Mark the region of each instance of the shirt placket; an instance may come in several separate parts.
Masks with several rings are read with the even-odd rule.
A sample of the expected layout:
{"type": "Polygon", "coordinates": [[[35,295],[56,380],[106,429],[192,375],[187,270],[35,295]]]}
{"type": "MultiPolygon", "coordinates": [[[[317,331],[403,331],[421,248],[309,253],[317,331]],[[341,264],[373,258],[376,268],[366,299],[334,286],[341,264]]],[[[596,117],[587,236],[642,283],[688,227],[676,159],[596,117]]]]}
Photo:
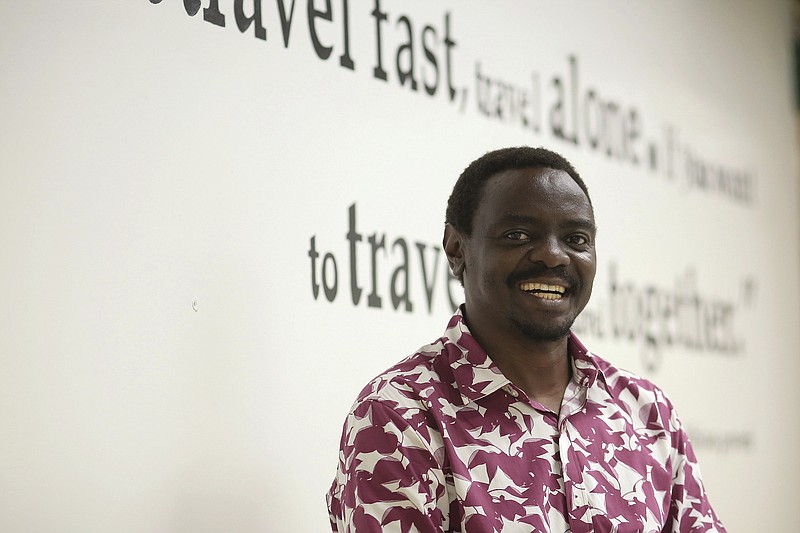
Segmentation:
{"type": "Polygon", "coordinates": [[[580,460],[574,447],[570,434],[571,428],[567,425],[560,430],[559,445],[561,450],[562,472],[564,479],[564,487],[567,504],[567,517],[572,533],[588,533],[592,531],[591,520],[593,514],[588,491],[585,485],[583,473],[588,466],[585,462],[580,460]]]}
{"type": "Polygon", "coordinates": [[[591,504],[590,494],[586,487],[584,474],[591,465],[580,455],[580,451],[575,447],[575,443],[581,436],[573,433],[577,432],[570,422],[570,417],[581,411],[585,405],[587,397],[588,380],[587,376],[579,376],[576,372],[575,377],[568,385],[562,405],[562,415],[559,421],[559,446],[561,455],[565,494],[568,504],[567,514],[572,533],[589,533],[593,531],[592,518],[595,510],[591,504]]]}

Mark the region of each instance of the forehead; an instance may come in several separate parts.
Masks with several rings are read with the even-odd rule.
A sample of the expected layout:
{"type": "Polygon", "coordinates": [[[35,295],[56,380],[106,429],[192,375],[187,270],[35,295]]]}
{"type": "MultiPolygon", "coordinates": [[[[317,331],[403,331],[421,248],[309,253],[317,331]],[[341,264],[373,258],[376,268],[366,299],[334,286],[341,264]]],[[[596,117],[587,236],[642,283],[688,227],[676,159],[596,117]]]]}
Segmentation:
{"type": "Polygon", "coordinates": [[[571,220],[594,223],[593,211],[586,195],[572,177],[564,171],[547,168],[525,168],[504,171],[494,175],[486,182],[475,216],[475,227],[491,225],[504,218],[522,217],[536,219],[546,219],[571,220]]]}

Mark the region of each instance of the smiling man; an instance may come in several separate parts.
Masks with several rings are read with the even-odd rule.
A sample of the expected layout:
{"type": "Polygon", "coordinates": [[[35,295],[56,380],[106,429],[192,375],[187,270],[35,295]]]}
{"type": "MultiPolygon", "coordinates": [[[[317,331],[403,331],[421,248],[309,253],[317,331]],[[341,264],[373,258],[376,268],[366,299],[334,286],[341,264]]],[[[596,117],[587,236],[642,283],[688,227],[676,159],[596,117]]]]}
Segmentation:
{"type": "Polygon", "coordinates": [[[468,532],[725,532],[707,499],[693,450],[668,397],[651,382],[620,369],[588,351],[569,329],[590,298],[596,267],[594,211],[585,184],[570,163],[556,153],[540,148],[519,147],[492,151],[470,164],[458,179],[447,206],[443,246],[453,272],[464,284],[465,302],[450,321],[444,335],[377,377],[361,392],[345,422],[337,474],[327,498],[333,532],[468,532]]]}

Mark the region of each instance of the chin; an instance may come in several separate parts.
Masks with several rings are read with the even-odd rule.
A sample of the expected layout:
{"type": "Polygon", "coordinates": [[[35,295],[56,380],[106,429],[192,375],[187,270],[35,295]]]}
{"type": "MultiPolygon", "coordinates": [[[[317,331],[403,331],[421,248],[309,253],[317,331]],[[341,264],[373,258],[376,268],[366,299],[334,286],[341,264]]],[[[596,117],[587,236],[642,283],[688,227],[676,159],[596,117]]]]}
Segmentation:
{"type": "Polygon", "coordinates": [[[511,322],[515,329],[532,340],[537,341],[552,342],[562,340],[568,336],[574,319],[561,323],[533,323],[516,320],[512,318],[511,322]]]}

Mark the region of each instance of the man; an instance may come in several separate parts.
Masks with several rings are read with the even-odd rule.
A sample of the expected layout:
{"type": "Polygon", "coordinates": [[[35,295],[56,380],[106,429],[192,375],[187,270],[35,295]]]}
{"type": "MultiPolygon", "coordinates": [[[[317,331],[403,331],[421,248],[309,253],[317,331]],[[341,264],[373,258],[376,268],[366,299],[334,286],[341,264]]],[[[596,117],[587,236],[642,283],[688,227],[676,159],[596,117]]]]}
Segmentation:
{"type": "Polygon", "coordinates": [[[596,269],[594,213],[586,186],[571,164],[559,155],[541,148],[520,147],[491,151],[468,166],[458,179],[448,203],[443,245],[453,273],[462,281],[466,301],[450,321],[444,336],[377,377],[360,394],[345,424],[337,476],[327,497],[332,527],[335,532],[419,531],[424,532],[680,532],[725,531],[708,502],[692,448],[667,396],[651,382],[619,369],[589,352],[569,329],[589,300],[596,269]]]}

